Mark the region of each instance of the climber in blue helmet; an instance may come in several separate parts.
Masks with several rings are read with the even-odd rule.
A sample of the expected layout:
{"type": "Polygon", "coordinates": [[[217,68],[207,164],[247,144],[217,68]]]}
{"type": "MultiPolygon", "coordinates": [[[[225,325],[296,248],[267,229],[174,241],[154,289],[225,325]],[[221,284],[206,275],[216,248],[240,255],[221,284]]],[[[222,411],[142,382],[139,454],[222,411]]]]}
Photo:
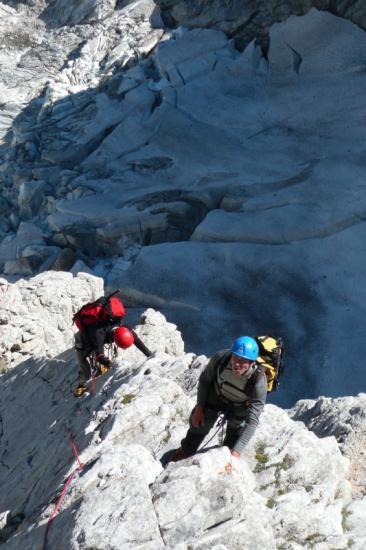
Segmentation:
{"type": "Polygon", "coordinates": [[[247,336],[241,336],[235,340],[230,349],[219,351],[212,356],[207,365],[200,375],[197,396],[197,403],[191,413],[190,420],[190,426],[185,437],[181,442],[181,447],[172,452],[171,461],[176,461],[189,457],[195,453],[205,437],[214,425],[220,413],[224,413],[227,420],[227,426],[225,438],[223,444],[229,447],[232,455],[238,457],[251,438],[255,431],[266,400],[267,390],[267,381],[265,371],[256,361],[259,354],[258,344],[254,338],[247,336]]]}
{"type": "Polygon", "coordinates": [[[248,336],[241,336],[235,340],[231,348],[231,357],[230,362],[233,374],[240,376],[249,370],[253,361],[254,361],[258,358],[259,350],[257,342],[252,338],[248,336]]]}

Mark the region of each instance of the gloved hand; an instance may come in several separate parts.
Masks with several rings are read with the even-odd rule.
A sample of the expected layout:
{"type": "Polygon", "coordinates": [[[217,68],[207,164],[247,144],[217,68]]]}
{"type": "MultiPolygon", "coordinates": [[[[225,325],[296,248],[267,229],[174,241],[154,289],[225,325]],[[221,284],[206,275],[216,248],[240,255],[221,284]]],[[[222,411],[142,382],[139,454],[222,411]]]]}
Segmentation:
{"type": "Polygon", "coordinates": [[[97,362],[105,366],[110,367],[111,363],[111,361],[103,354],[99,354],[96,358],[97,362]]]}
{"type": "Polygon", "coordinates": [[[191,422],[193,426],[193,427],[197,428],[203,426],[205,422],[204,411],[203,407],[200,405],[196,405],[191,418],[191,422]]]}

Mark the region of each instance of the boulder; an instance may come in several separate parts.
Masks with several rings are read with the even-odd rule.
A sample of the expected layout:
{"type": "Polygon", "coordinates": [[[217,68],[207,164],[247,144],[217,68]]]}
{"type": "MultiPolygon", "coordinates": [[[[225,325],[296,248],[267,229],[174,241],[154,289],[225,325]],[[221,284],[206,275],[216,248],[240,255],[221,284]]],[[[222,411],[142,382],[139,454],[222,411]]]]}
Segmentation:
{"type": "Polygon", "coordinates": [[[41,181],[28,181],[21,183],[19,190],[18,204],[19,208],[19,214],[22,219],[29,219],[38,213],[43,201],[44,197],[44,192],[45,182],[41,181]]]}
{"type": "Polygon", "coordinates": [[[231,469],[230,451],[225,448],[201,454],[177,464],[168,465],[165,471],[152,486],[152,497],[162,536],[166,545],[173,547],[201,536],[211,528],[219,524],[240,516],[245,502],[249,500],[255,486],[254,476],[248,467],[244,462],[239,462],[231,469]]]}
{"type": "Polygon", "coordinates": [[[14,260],[9,260],[5,261],[3,270],[4,274],[9,275],[17,275],[30,276],[36,271],[37,271],[43,260],[42,256],[33,254],[26,257],[19,258],[14,260]]]}
{"type": "Polygon", "coordinates": [[[116,4],[116,0],[84,0],[80,1],[74,0],[70,2],[63,0],[57,0],[46,8],[42,16],[53,26],[76,25],[85,22],[95,22],[112,14],[116,4]]]}
{"type": "Polygon", "coordinates": [[[349,21],[345,21],[329,13],[313,9],[304,17],[291,16],[285,22],[273,26],[270,33],[269,66],[272,74],[280,74],[297,72],[301,75],[321,75],[351,70],[364,64],[366,60],[365,50],[366,42],[365,32],[349,21]],[[312,36],[312,41],[307,37],[312,36]]]}
{"type": "Polygon", "coordinates": [[[19,242],[25,246],[29,244],[44,244],[44,239],[45,235],[43,230],[38,226],[34,223],[22,221],[19,225],[16,235],[19,242]]]}
{"type": "Polygon", "coordinates": [[[157,49],[155,55],[156,63],[160,73],[161,78],[166,78],[175,86],[181,86],[203,74],[212,70],[217,59],[215,52],[227,46],[227,38],[223,32],[210,29],[197,29],[189,31],[179,30],[173,35],[172,40],[162,42],[157,49]]]}
{"type": "MultiPolygon", "coordinates": [[[[149,308],[141,316],[136,326],[135,331],[151,352],[161,354],[168,354],[175,357],[184,356],[184,344],[181,334],[176,325],[167,321],[164,315],[159,312],[149,308]]],[[[130,361],[135,360],[141,360],[143,356],[140,351],[139,352],[135,346],[123,352],[123,356],[130,361]]],[[[123,291],[120,296],[124,302],[123,291]]],[[[150,370],[153,365],[150,365],[150,370]]]]}
{"type": "Polygon", "coordinates": [[[76,255],[74,251],[69,248],[64,248],[58,255],[54,263],[53,264],[51,269],[55,271],[69,271],[71,267],[75,264],[76,260],[76,255]]]}
{"type": "Polygon", "coordinates": [[[74,275],[76,275],[80,272],[82,273],[86,273],[91,275],[95,275],[92,269],[88,266],[81,260],[77,260],[73,265],[69,271],[74,275]]]}
{"type": "Polygon", "coordinates": [[[334,435],[343,454],[350,459],[351,463],[349,478],[352,485],[352,492],[355,497],[363,497],[366,493],[366,453],[365,449],[366,437],[365,419],[366,415],[366,394],[361,394],[352,398],[352,396],[335,399],[322,397],[317,400],[301,400],[289,412],[292,418],[304,422],[308,429],[314,432],[319,437],[326,438],[334,435]]]}

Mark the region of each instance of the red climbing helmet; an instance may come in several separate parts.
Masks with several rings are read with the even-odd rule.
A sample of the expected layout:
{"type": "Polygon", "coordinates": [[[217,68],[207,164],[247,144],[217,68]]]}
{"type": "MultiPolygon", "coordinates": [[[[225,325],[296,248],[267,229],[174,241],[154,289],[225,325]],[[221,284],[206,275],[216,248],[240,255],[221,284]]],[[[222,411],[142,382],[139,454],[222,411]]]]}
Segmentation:
{"type": "Polygon", "coordinates": [[[126,349],[130,347],[134,342],[134,337],[131,331],[126,327],[117,327],[113,332],[113,339],[116,345],[121,348],[126,349]]]}

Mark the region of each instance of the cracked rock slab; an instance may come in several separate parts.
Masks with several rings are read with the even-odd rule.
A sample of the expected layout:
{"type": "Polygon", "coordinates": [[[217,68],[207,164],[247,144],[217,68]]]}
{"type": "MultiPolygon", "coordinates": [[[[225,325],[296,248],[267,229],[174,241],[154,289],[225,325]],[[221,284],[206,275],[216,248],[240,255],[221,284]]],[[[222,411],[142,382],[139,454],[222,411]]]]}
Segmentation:
{"type": "Polygon", "coordinates": [[[254,477],[246,464],[238,461],[233,467],[233,471],[230,471],[231,458],[228,449],[224,448],[208,453],[198,454],[194,457],[177,463],[170,463],[152,487],[152,497],[164,541],[167,545],[172,546],[201,536],[204,532],[218,524],[222,523],[239,516],[244,503],[254,489],[254,477]]]}

